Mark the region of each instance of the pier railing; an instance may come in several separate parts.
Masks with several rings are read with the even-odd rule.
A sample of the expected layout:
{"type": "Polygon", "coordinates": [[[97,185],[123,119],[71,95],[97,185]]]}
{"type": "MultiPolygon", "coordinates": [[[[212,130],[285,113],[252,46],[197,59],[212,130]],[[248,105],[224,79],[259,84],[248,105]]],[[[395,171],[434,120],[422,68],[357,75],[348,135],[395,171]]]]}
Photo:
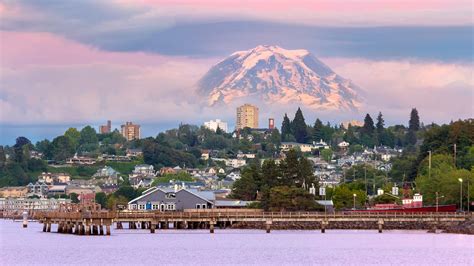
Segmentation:
{"type": "Polygon", "coordinates": [[[235,220],[258,219],[268,219],[272,220],[279,219],[295,220],[306,219],[364,219],[368,218],[377,219],[405,219],[410,218],[414,219],[418,218],[423,219],[456,218],[466,218],[471,215],[467,213],[449,213],[445,212],[417,213],[389,212],[391,213],[381,212],[340,212],[331,213],[317,212],[277,212],[237,211],[233,212],[227,211],[220,212],[212,211],[207,212],[203,211],[197,212],[171,212],[149,211],[102,211],[92,212],[88,211],[84,212],[66,212],[47,211],[43,212],[36,212],[32,218],[39,219],[111,219],[116,220],[139,219],[156,219],[161,220],[184,219],[231,219],[235,220]]]}

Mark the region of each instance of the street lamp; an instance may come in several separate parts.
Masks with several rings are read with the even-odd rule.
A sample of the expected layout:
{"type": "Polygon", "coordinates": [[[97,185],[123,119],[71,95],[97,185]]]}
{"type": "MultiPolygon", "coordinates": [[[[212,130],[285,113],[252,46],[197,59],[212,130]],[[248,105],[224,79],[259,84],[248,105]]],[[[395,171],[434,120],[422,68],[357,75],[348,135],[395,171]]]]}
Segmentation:
{"type": "Polygon", "coordinates": [[[438,212],[439,200],[439,198],[444,198],[444,196],[439,196],[439,192],[436,192],[436,212],[438,212]]]}
{"type": "Polygon", "coordinates": [[[462,184],[463,180],[462,178],[458,178],[458,180],[460,183],[460,209],[461,213],[463,209],[462,202],[462,184]]]}
{"type": "Polygon", "coordinates": [[[353,210],[357,209],[356,208],[356,196],[357,196],[354,192],[353,197],[353,210]]]}

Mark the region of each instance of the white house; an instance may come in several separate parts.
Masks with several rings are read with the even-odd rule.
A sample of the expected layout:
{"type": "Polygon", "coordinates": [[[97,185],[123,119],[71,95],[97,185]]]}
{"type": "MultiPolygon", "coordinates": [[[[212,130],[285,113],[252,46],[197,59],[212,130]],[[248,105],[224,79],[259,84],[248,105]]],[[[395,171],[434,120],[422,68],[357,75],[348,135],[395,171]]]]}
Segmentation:
{"type": "Polygon", "coordinates": [[[311,152],[314,147],[312,144],[299,143],[293,142],[282,142],[280,146],[280,149],[283,151],[287,151],[295,148],[299,148],[301,151],[302,152],[311,152]]]}

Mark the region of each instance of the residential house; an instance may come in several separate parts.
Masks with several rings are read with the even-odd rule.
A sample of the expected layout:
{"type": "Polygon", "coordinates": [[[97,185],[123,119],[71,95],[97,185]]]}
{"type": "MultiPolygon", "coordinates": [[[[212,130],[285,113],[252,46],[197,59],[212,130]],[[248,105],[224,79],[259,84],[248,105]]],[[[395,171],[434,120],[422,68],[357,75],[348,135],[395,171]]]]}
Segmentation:
{"type": "Polygon", "coordinates": [[[137,157],[143,155],[143,153],[142,149],[138,148],[136,149],[127,149],[126,154],[127,157],[137,157]]]}
{"type": "Polygon", "coordinates": [[[314,148],[315,147],[311,144],[302,143],[290,142],[282,142],[280,146],[280,149],[283,151],[288,151],[292,149],[296,149],[297,148],[301,150],[301,152],[311,152],[314,148]]]}
{"type": "Polygon", "coordinates": [[[38,181],[43,182],[50,185],[56,184],[60,184],[69,183],[71,180],[71,176],[67,173],[54,173],[44,172],[39,176],[38,177],[38,181]]]}
{"type": "Polygon", "coordinates": [[[77,156],[77,153],[75,156],[66,160],[66,164],[81,165],[92,165],[96,163],[98,161],[95,159],[90,157],[82,156],[77,156]]]}
{"type": "Polygon", "coordinates": [[[173,168],[169,167],[162,167],[159,172],[161,177],[162,176],[163,176],[167,174],[175,174],[177,173],[173,168]]]}
{"type": "Polygon", "coordinates": [[[132,173],[133,174],[149,175],[156,176],[156,171],[155,173],[153,165],[143,164],[139,164],[141,165],[136,165],[132,173]]]}

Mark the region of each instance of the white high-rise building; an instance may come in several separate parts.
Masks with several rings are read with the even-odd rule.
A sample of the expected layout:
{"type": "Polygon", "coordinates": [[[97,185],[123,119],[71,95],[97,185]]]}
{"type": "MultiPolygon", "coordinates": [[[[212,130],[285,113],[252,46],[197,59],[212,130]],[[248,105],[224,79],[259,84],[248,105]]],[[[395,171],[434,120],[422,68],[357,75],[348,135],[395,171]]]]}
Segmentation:
{"type": "Polygon", "coordinates": [[[211,130],[216,131],[218,127],[227,134],[228,130],[227,122],[222,121],[219,119],[215,119],[217,120],[212,120],[204,123],[204,126],[211,130]]]}

